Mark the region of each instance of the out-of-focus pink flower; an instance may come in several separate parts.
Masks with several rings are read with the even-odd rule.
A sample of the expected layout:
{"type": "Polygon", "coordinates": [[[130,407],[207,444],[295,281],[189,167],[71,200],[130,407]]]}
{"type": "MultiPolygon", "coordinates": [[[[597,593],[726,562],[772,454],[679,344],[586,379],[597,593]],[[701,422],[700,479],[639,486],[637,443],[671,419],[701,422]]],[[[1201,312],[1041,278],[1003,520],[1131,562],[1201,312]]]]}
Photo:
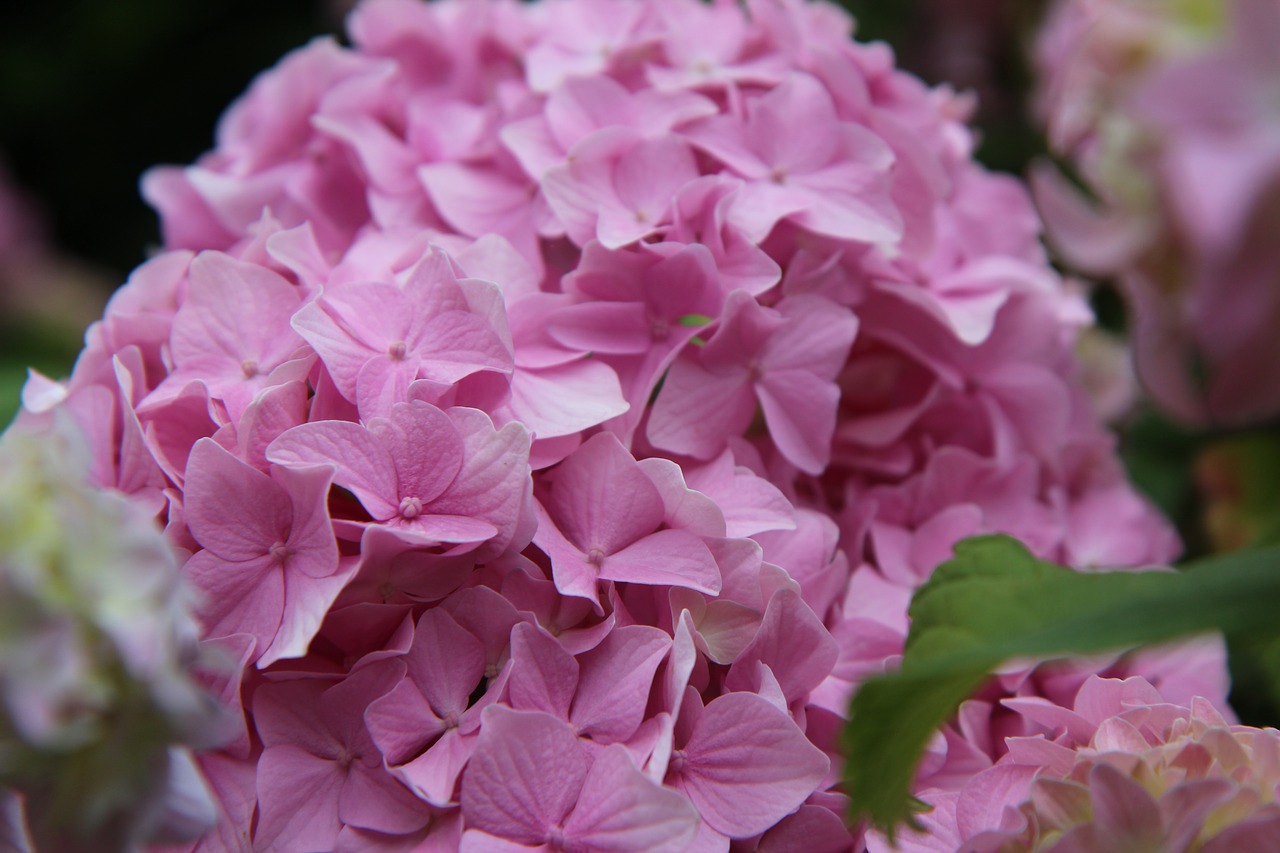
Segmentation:
{"type": "MultiPolygon", "coordinates": [[[[1280,776],[1280,731],[1230,724],[1209,701],[1198,697],[1185,706],[1169,703],[1143,678],[1116,680],[1093,677],[1083,684],[1071,710],[1040,698],[1008,699],[1004,704],[1039,727],[1037,734],[1008,738],[1006,755],[995,765],[971,778],[929,823],[940,825],[954,820],[953,828],[940,833],[962,840],[964,849],[977,851],[1228,850],[1265,849],[1280,828],[1280,807],[1275,798],[1280,776]]],[[[928,849],[953,849],[919,840],[928,849]]]]}
{"type": "Polygon", "coordinates": [[[1280,382],[1255,367],[1280,358],[1274,331],[1280,324],[1280,298],[1273,284],[1279,258],[1271,235],[1280,209],[1280,113],[1275,109],[1280,71],[1272,45],[1280,34],[1280,10],[1266,0],[1174,5],[1106,0],[1063,0],[1054,7],[1040,38],[1038,55],[1044,81],[1042,96],[1052,146],[1075,165],[1098,202],[1090,203],[1048,166],[1035,175],[1038,194],[1055,245],[1068,262],[1086,274],[1117,279],[1128,298],[1137,371],[1148,391],[1168,411],[1184,420],[1232,425],[1262,421],[1280,411],[1280,382]]]}

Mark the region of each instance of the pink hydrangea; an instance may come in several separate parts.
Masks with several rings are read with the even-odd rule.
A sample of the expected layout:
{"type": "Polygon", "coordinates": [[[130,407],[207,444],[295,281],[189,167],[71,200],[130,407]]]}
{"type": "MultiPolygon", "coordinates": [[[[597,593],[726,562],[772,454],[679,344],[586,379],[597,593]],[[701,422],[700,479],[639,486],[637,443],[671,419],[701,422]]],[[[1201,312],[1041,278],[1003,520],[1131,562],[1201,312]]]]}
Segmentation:
{"type": "MultiPolygon", "coordinates": [[[[184,571],[204,592],[203,639],[240,661],[224,695],[244,715],[243,736],[202,758],[223,822],[200,850],[789,850],[804,838],[833,851],[862,845],[837,785],[836,739],[852,689],[901,653],[909,595],[962,536],[995,531],[1017,534],[1039,555],[1085,568],[1162,562],[1178,547],[1168,529],[1129,487],[1077,380],[1072,347],[1091,316],[1047,265],[1026,193],[974,164],[963,100],[896,70],[887,48],[850,41],[851,21],[834,6],[795,0],[701,3],[694,0],[445,0],[367,0],[348,19],[352,48],[316,40],[261,76],[220,123],[217,148],[193,166],[154,169],[143,188],[162,216],[168,250],[138,269],[110,305],[66,384],[32,378],[24,421],[71,416],[93,436],[95,482],[146,506],[188,556],[184,571]]],[[[1055,681],[1043,671],[1008,673],[1001,695],[1062,697],[1106,660],[1055,681]]]]}
{"type": "MultiPolygon", "coordinates": [[[[930,833],[909,833],[897,849],[908,851],[956,850],[1018,853],[1034,851],[1174,850],[1225,851],[1269,849],[1280,830],[1280,804],[1275,801],[1280,778],[1280,731],[1231,724],[1208,700],[1197,696],[1186,704],[1171,702],[1143,678],[1107,679],[1092,676],[1083,684],[1069,708],[1038,697],[1006,700],[1002,704],[1023,720],[1031,733],[1008,737],[1005,756],[955,789],[928,788],[922,796],[935,807],[923,820],[930,833]]],[[[890,849],[877,839],[870,845],[873,852],[890,849]]]]}
{"type": "Polygon", "coordinates": [[[1050,168],[1037,175],[1040,201],[1055,244],[1065,259],[1083,273],[1117,280],[1130,303],[1136,367],[1149,393],[1169,412],[1185,420],[1230,425],[1260,422],[1280,412],[1280,381],[1254,366],[1274,362],[1280,354],[1274,330],[1280,319],[1280,293],[1273,285],[1279,259],[1271,235],[1280,198],[1280,113],[1276,109],[1280,66],[1273,48],[1280,35],[1280,9],[1268,0],[1168,4],[1130,0],[1062,0],[1053,6],[1038,43],[1042,101],[1052,148],[1075,166],[1098,202],[1092,205],[1050,168]]]}

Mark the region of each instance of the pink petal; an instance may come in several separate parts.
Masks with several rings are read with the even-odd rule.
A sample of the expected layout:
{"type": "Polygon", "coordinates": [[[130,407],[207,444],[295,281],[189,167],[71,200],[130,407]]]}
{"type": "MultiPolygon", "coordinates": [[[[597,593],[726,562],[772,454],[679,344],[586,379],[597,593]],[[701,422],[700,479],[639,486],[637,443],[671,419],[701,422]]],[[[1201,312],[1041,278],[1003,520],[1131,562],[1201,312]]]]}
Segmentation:
{"type": "Polygon", "coordinates": [[[685,849],[697,831],[698,815],[687,799],[676,792],[656,784],[644,776],[635,766],[625,748],[614,745],[599,755],[587,776],[582,794],[564,827],[564,836],[594,850],[643,853],[676,853],[685,849]]]}
{"type": "Polygon", "coordinates": [[[754,693],[729,693],[716,698],[704,709],[682,754],[674,755],[669,776],[690,797],[707,823],[731,837],[748,837],[762,832],[798,807],[824,779],[830,763],[824,753],[808,741],[788,715],[754,693]]]}
{"type": "Polygon", "coordinates": [[[528,624],[519,624],[513,629],[511,635],[511,657],[514,663],[508,685],[511,707],[523,710],[538,710],[547,712],[563,719],[568,719],[570,706],[578,687],[579,665],[576,659],[564,649],[557,640],[541,628],[528,624]]]}
{"type": "Polygon", "coordinates": [[[267,449],[267,459],[279,465],[308,466],[326,465],[335,467],[334,483],[352,491],[374,518],[388,518],[399,514],[399,495],[395,461],[388,451],[369,430],[357,424],[341,421],[324,421],[300,425],[282,434],[267,449]]]}
{"type": "Polygon", "coordinates": [[[186,519],[194,537],[205,547],[227,560],[242,561],[260,557],[268,552],[274,544],[286,541],[292,521],[292,510],[289,498],[284,489],[264,474],[240,461],[209,438],[196,441],[188,459],[184,499],[186,519]]]}
{"type": "Polygon", "coordinates": [[[603,558],[599,568],[599,578],[655,585],[682,586],[714,595],[719,593],[721,588],[720,572],[715,560],[701,539],[688,531],[668,529],[649,534],[628,546],[603,558]]]}
{"type": "Polygon", "coordinates": [[[666,657],[671,644],[669,636],[659,629],[638,625],[616,628],[595,648],[579,657],[580,676],[570,718],[580,734],[602,743],[625,740],[634,734],[643,719],[656,669],[666,657]]]}
{"type": "Polygon", "coordinates": [[[631,455],[611,433],[599,433],[589,439],[556,469],[553,487],[547,506],[561,530],[584,551],[599,549],[606,554],[617,551],[655,530],[662,522],[664,514],[662,500],[655,487],[639,468],[631,455]]]}
{"type": "Polygon", "coordinates": [[[255,838],[255,849],[271,849],[286,853],[310,853],[331,849],[341,827],[338,811],[343,779],[333,762],[318,758],[295,746],[287,744],[268,748],[259,760],[257,777],[259,817],[255,838]]]}
{"type": "Polygon", "coordinates": [[[463,777],[461,799],[463,817],[468,826],[525,844],[536,845],[545,842],[549,828],[561,825],[579,796],[588,771],[588,759],[571,726],[544,713],[517,711],[501,706],[491,706],[484,711],[479,742],[463,777]]]}

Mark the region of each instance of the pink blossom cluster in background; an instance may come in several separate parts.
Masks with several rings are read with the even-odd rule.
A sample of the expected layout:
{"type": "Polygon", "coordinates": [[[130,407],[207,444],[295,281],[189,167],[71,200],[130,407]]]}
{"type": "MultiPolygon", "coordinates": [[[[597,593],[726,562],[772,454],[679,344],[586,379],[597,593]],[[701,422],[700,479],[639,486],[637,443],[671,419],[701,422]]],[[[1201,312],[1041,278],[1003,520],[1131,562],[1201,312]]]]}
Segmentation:
{"type": "Polygon", "coordinates": [[[1117,280],[1131,309],[1131,333],[1139,374],[1151,396],[1167,411],[1187,421],[1232,426],[1259,422],[1280,414],[1280,377],[1263,367],[1280,359],[1280,288],[1275,287],[1280,258],[1274,236],[1280,217],[1280,9],[1275,0],[1200,0],[1179,4],[1152,0],[1058,0],[1037,40],[1040,92],[1051,148],[1076,169],[1095,201],[1089,201],[1050,168],[1037,175],[1039,200],[1054,244],[1067,262],[1085,274],[1117,280]]]}
{"type": "MultiPolygon", "coordinates": [[[[261,76],[219,124],[217,147],[194,165],[152,170],[143,189],[162,216],[167,250],[137,269],[113,299],[66,384],[34,376],[24,391],[26,425],[69,414],[91,438],[95,481],[151,511],[186,557],[183,573],[200,591],[204,640],[238,661],[209,683],[245,723],[231,743],[199,756],[222,817],[197,850],[678,850],[841,851],[868,843],[845,825],[836,738],[854,687],[898,661],[910,595],[962,536],[999,531],[1017,536],[1039,556],[1087,569],[1167,562],[1179,547],[1170,530],[1130,487],[1079,384],[1072,348],[1092,316],[1047,264],[1025,190],[975,164],[963,100],[896,70],[888,48],[850,41],[851,24],[836,7],[793,0],[738,2],[564,0],[542,2],[369,0],[349,17],[350,49],[318,39],[261,76]]],[[[1004,738],[1050,735],[1055,720],[1020,711],[1028,702],[1067,708],[1090,678],[1145,677],[1164,702],[1225,704],[1222,648],[1207,642],[1070,666],[1010,669],[932,746],[921,789],[956,791],[1012,754],[1004,738]]]]}
{"type": "MultiPolygon", "coordinates": [[[[960,787],[921,792],[934,810],[922,816],[923,832],[906,834],[897,848],[902,853],[961,849],[967,853],[1010,853],[1137,850],[1230,853],[1271,850],[1280,831],[1280,806],[1275,797],[1280,778],[1280,731],[1232,724],[1210,702],[1198,697],[1187,706],[1167,702],[1145,678],[1106,679],[1090,676],[1069,707],[1038,697],[1007,699],[1004,707],[1040,729],[1035,736],[1009,736],[1006,752],[994,766],[969,777],[960,787]]],[[[961,711],[961,720],[972,713],[971,707],[961,711]]]]}

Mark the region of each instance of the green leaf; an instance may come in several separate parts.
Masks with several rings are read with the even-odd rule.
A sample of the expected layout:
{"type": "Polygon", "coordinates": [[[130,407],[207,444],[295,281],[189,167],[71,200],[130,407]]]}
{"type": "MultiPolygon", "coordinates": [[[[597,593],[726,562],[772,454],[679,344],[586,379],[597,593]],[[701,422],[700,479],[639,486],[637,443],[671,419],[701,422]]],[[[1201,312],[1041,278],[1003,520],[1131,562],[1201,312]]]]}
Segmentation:
{"type": "MultiPolygon", "coordinates": [[[[917,763],[931,736],[1000,664],[1015,658],[1050,658],[1125,648],[1213,630],[1280,633],[1273,609],[1280,598],[1280,549],[1246,551],[1202,561],[1183,571],[1081,573],[1035,559],[1020,543],[1006,536],[988,536],[958,542],[954,559],[941,566],[913,598],[909,613],[912,625],[900,671],[865,683],[854,698],[844,736],[847,781],[854,820],[866,818],[891,835],[902,822],[915,826],[910,786],[917,763]]],[[[1268,677],[1280,684],[1280,662],[1277,658],[1268,677]]]]}
{"type": "Polygon", "coordinates": [[[707,315],[699,314],[695,313],[681,316],[678,321],[681,326],[688,327],[702,327],[708,325],[714,321],[714,318],[707,315]]]}

